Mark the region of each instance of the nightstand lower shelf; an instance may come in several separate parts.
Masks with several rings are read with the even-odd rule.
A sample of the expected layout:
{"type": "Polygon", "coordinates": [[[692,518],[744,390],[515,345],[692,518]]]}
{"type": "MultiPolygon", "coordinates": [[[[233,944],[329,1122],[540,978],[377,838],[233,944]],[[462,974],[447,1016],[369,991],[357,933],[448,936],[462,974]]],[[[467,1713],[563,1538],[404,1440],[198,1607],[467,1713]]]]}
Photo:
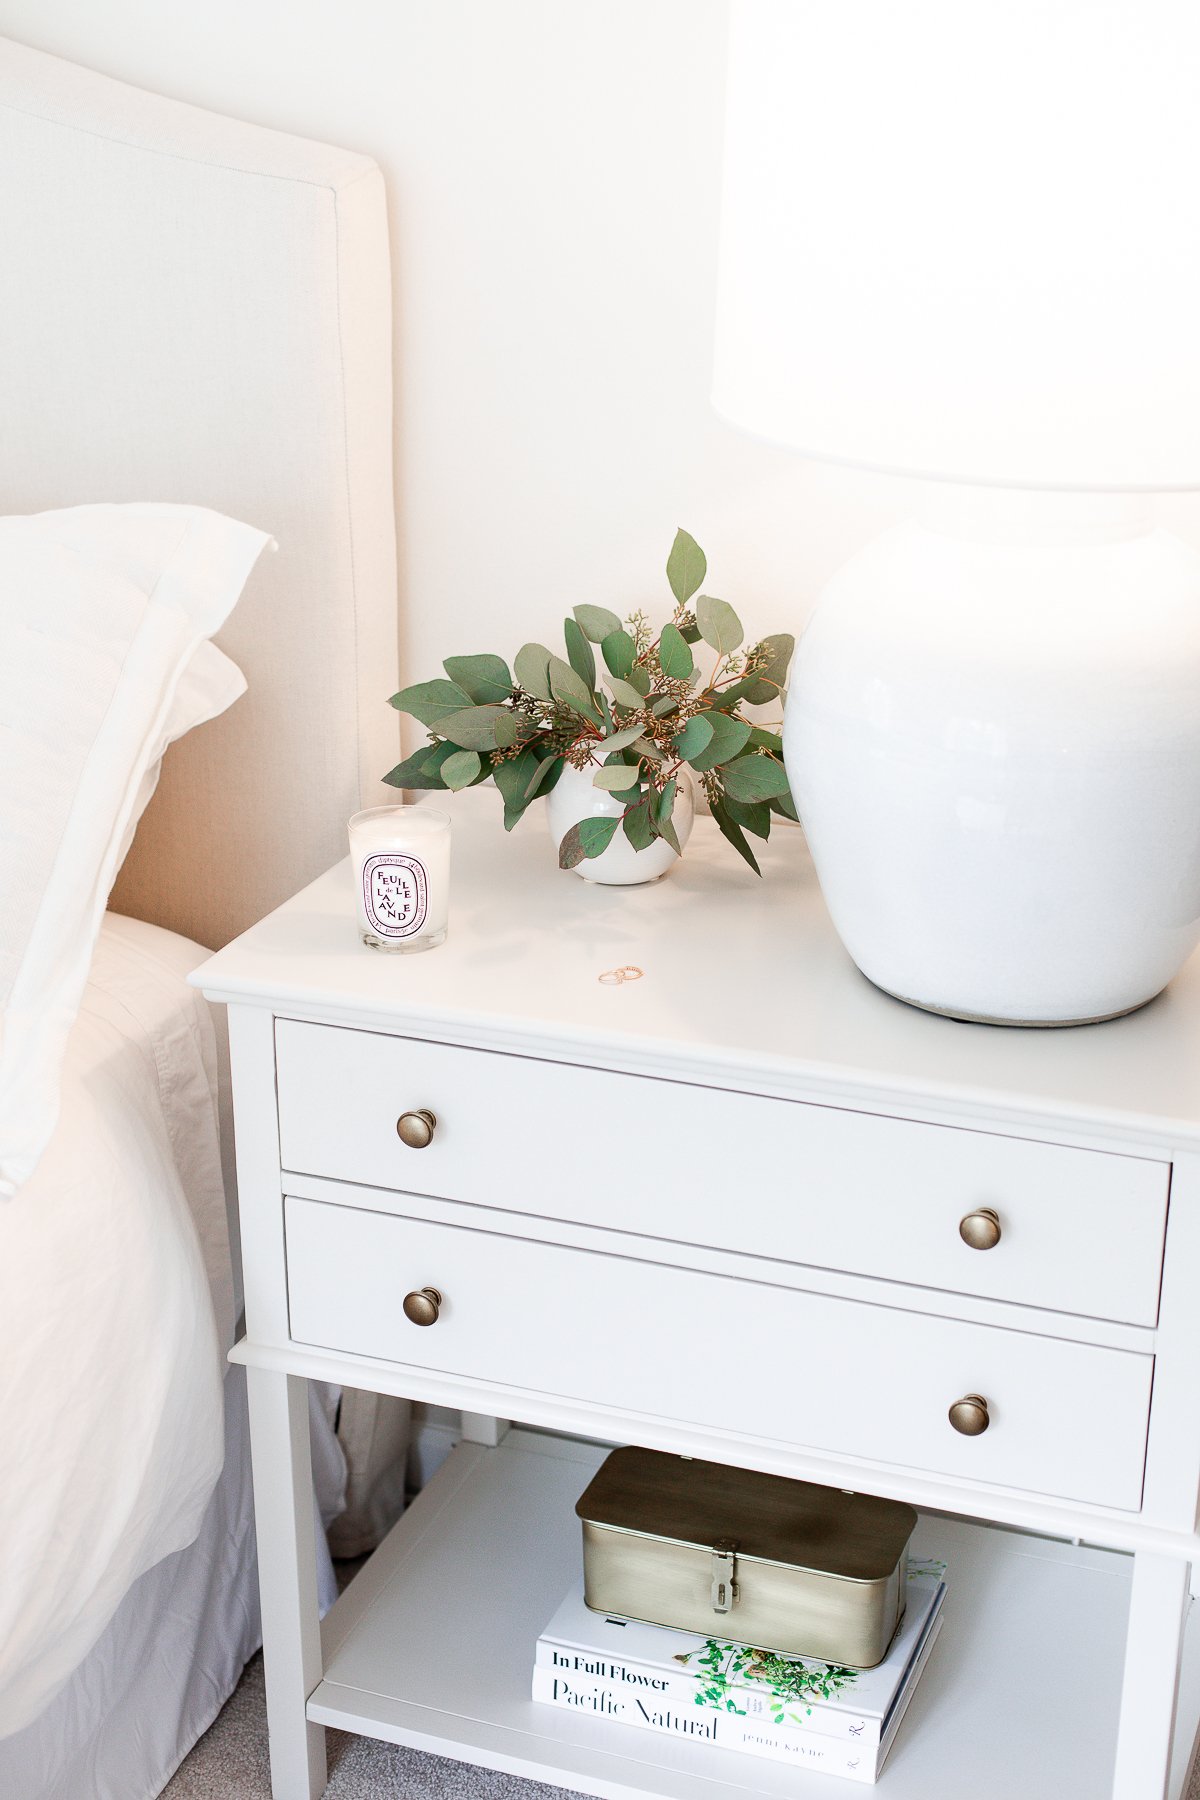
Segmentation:
{"type": "MultiPolygon", "coordinates": [[[[309,1720],[602,1796],[724,1799],[751,1793],[799,1800],[844,1794],[855,1784],[535,1704],[528,1696],[535,1641],[579,1569],[580,1543],[574,1504],[605,1452],[591,1445],[514,1429],[497,1449],[460,1445],[333,1609],[323,1626],[324,1676],[307,1705],[309,1720]]],[[[952,1582],[943,1629],[881,1777],[889,1800],[1048,1800],[1095,1800],[1111,1786],[1132,1564],[1128,1556],[932,1516],[918,1526],[915,1553],[946,1557],[952,1582]]],[[[1192,1629],[1184,1665],[1171,1800],[1182,1794],[1193,1726],[1200,1706],[1200,1642],[1192,1629]]]]}

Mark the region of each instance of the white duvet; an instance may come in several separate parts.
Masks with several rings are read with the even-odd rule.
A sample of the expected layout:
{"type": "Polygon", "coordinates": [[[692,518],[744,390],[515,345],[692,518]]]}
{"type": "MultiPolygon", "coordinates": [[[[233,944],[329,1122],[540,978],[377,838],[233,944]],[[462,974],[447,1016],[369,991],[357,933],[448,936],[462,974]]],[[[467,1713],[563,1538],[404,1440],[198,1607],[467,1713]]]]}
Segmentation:
{"type": "Polygon", "coordinates": [[[205,954],[174,934],[110,914],[96,950],[89,987],[68,1047],[59,1125],[33,1177],[0,1207],[0,1738],[37,1717],[100,1635],[133,1580],[165,1556],[192,1542],[221,1467],[223,1355],[233,1326],[227,1226],[216,1117],[215,1048],[205,1004],[181,979],[205,954]]]}

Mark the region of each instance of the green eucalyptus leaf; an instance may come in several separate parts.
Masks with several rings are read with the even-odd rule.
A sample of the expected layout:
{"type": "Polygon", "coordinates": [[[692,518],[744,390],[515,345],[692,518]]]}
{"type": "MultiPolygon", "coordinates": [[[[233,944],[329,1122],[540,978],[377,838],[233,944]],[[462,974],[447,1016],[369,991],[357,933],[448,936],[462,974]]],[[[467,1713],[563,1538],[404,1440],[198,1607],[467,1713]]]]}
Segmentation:
{"type": "Polygon", "coordinates": [[[726,792],[723,804],[730,818],[743,829],[764,840],[769,838],[771,823],[771,809],[767,802],[746,802],[735,799],[726,792]]]}
{"type": "Polygon", "coordinates": [[[698,714],[688,720],[674,740],[675,748],[683,759],[690,762],[707,748],[713,738],[713,726],[708,715],[698,714]]]}
{"type": "Polygon", "coordinates": [[[660,764],[664,759],[664,753],[652,740],[641,736],[635,740],[631,748],[639,757],[646,758],[660,764]]]}
{"type": "Polygon", "coordinates": [[[641,663],[635,663],[627,678],[630,685],[644,698],[650,694],[652,684],[650,673],[641,663]]]}
{"type": "Polygon", "coordinates": [[[583,631],[574,618],[564,619],[564,634],[570,665],[579,676],[590,694],[594,691],[596,680],[596,669],[594,656],[590,645],[583,631]]]}
{"type": "Polygon", "coordinates": [[[795,638],[790,633],[770,635],[762,640],[762,647],[771,653],[769,662],[748,679],[749,684],[743,696],[749,705],[767,705],[778,699],[786,684],[788,670],[795,647],[795,638]]]}
{"type": "Polygon", "coordinates": [[[790,791],[771,797],[768,803],[771,810],[795,823],[799,823],[798,814],[794,800],[790,791]]]}
{"type": "Polygon", "coordinates": [[[397,788],[417,790],[444,790],[445,785],[440,772],[442,766],[457,750],[451,743],[441,742],[435,744],[427,743],[383,777],[386,783],[397,788]]]}
{"type": "Polygon", "coordinates": [[[608,679],[608,684],[618,705],[631,710],[641,710],[644,696],[627,681],[619,677],[610,675],[608,679]]]}
{"type": "Polygon", "coordinates": [[[559,852],[559,867],[565,869],[575,868],[582,861],[598,857],[607,848],[621,821],[619,815],[608,817],[588,817],[573,825],[561,841],[559,852]]]}
{"type": "Polygon", "coordinates": [[[601,650],[604,661],[610,673],[622,678],[627,678],[632,670],[636,660],[636,646],[632,637],[625,631],[619,628],[605,636],[601,643],[601,650]]]}
{"type": "Polygon", "coordinates": [[[607,752],[615,752],[624,749],[636,741],[641,735],[641,726],[635,725],[625,727],[605,738],[602,748],[607,752]]]}
{"type": "Polygon", "coordinates": [[[580,830],[586,857],[591,860],[601,855],[608,846],[620,825],[620,818],[604,817],[593,817],[580,822],[580,830]]]}
{"type": "Polygon", "coordinates": [[[671,623],[664,625],[659,641],[658,660],[664,675],[670,680],[685,679],[693,672],[694,662],[690,649],[677,627],[671,623]]]}
{"type": "Polygon", "coordinates": [[[554,699],[586,718],[599,720],[599,715],[590,689],[571,665],[552,655],[550,659],[548,671],[551,691],[554,699]]]}
{"type": "Polygon", "coordinates": [[[677,602],[682,605],[697,591],[704,579],[707,568],[705,555],[693,538],[686,531],[679,529],[676,534],[666,567],[668,581],[677,602]]]}
{"type": "Polygon", "coordinates": [[[695,611],[698,628],[703,639],[721,654],[728,654],[737,649],[743,639],[743,628],[737,615],[728,603],[707,595],[701,595],[696,602],[695,611]]]}
{"type": "Polygon", "coordinates": [[[787,773],[782,764],[769,755],[752,753],[722,765],[721,780],[725,792],[730,798],[746,802],[763,801],[788,791],[787,773]]]}
{"type": "Polygon", "coordinates": [[[731,708],[741,701],[758,706],[770,704],[781,700],[786,691],[785,685],[787,670],[794,647],[794,640],[788,633],[764,639],[756,649],[767,652],[768,659],[761,668],[756,668],[735,682],[723,687],[720,692],[720,703],[723,708],[731,708]]]}
{"type": "Polygon", "coordinates": [[[553,697],[548,673],[553,654],[544,646],[537,643],[528,643],[519,650],[514,660],[514,672],[518,683],[530,694],[537,698],[549,702],[553,697]]]}
{"type": "Polygon", "coordinates": [[[441,774],[446,787],[452,791],[458,791],[471,785],[479,775],[483,766],[479,754],[474,750],[460,749],[448,758],[442,767],[441,774]]]}
{"type": "Polygon", "coordinates": [[[751,747],[766,749],[776,756],[782,756],[782,735],[764,728],[755,726],[751,730],[748,742],[751,747]]]}
{"type": "Polygon", "coordinates": [[[673,777],[652,800],[652,824],[655,834],[667,842],[677,855],[682,855],[682,849],[674,827],[672,818],[677,786],[677,781],[673,777]]]}
{"type": "Polygon", "coordinates": [[[468,707],[434,722],[433,729],[454,744],[466,749],[487,750],[509,747],[517,741],[519,729],[516,717],[509,709],[498,705],[468,707]]]}
{"type": "Polygon", "coordinates": [[[657,717],[663,717],[674,711],[678,710],[679,702],[675,696],[667,695],[659,698],[651,703],[650,711],[657,717]]]}
{"type": "Polygon", "coordinates": [[[757,677],[752,675],[724,685],[712,691],[712,702],[713,706],[732,713],[736,711],[739,703],[746,698],[748,692],[756,683],[757,677]]]}
{"type": "Polygon", "coordinates": [[[593,775],[593,787],[613,793],[622,793],[630,789],[631,773],[629,768],[618,760],[612,766],[607,765],[597,769],[593,775]]]}
{"type": "Polygon", "coordinates": [[[586,858],[579,826],[578,824],[571,827],[561,840],[559,847],[559,867],[564,870],[573,869],[586,858]]]}
{"type": "Polygon", "coordinates": [[[753,851],[741,828],[732,818],[720,801],[711,801],[710,808],[713,816],[722,834],[733,846],[757,875],[761,876],[761,870],[753,851]]]}
{"type": "Polygon", "coordinates": [[[625,749],[605,757],[605,767],[623,769],[627,787],[611,789],[614,797],[626,805],[635,804],[641,796],[644,772],[641,761],[632,749],[625,749]]]}
{"type": "Polygon", "coordinates": [[[390,704],[398,710],[409,714],[428,727],[435,728],[437,720],[459,709],[473,706],[472,698],[453,681],[439,678],[403,689],[391,698],[390,704]]]}
{"type": "Polygon", "coordinates": [[[495,785],[501,794],[504,804],[504,829],[510,832],[522,816],[529,802],[529,784],[542,766],[531,749],[525,747],[519,754],[496,765],[492,772],[495,785]]]}
{"type": "Polygon", "coordinates": [[[477,704],[505,701],[510,697],[513,685],[513,678],[506,663],[500,657],[489,654],[446,658],[443,665],[453,682],[477,704]]]}
{"type": "Polygon", "coordinates": [[[549,792],[557,782],[565,765],[565,758],[561,755],[551,755],[540,760],[537,769],[531,777],[525,792],[526,803],[530,801],[540,791],[549,792]]]}
{"type": "Polygon", "coordinates": [[[686,643],[693,645],[700,640],[701,636],[698,626],[693,623],[680,628],[683,637],[686,643]]]}
{"type": "Polygon", "coordinates": [[[606,608],[585,604],[573,607],[574,619],[584,634],[591,642],[602,644],[606,637],[621,630],[621,622],[615,613],[606,608]]]}
{"type": "Polygon", "coordinates": [[[697,755],[688,759],[695,770],[702,772],[718,767],[738,755],[748,741],[752,729],[746,721],[732,717],[720,711],[711,710],[694,716],[711,724],[712,735],[708,746],[697,755]]]}
{"type": "Polygon", "coordinates": [[[649,848],[654,840],[651,818],[650,801],[648,796],[626,812],[622,821],[625,836],[635,851],[649,848]]]}

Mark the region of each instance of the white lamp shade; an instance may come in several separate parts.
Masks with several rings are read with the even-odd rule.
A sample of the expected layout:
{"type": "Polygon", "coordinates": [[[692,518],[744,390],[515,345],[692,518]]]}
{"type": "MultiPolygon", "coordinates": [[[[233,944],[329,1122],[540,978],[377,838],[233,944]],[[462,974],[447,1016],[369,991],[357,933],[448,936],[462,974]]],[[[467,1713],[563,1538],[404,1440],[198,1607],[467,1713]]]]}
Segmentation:
{"type": "Polygon", "coordinates": [[[951,480],[1032,487],[1162,489],[1200,486],[1200,7],[1195,0],[733,0],[713,402],[723,417],[763,437],[817,457],[951,480]]]}

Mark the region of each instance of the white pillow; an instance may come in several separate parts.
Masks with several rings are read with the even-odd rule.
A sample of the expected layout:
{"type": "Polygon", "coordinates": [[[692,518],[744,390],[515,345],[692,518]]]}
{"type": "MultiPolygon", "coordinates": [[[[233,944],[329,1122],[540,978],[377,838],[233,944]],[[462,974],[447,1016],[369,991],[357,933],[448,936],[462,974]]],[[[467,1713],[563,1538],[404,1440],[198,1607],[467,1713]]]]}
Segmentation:
{"type": "Polygon", "coordinates": [[[0,1195],[12,1195],[31,1173],[56,1121],[61,1054],[87,978],[92,951],[112,883],[157,778],[157,764],[182,719],[195,724],[209,692],[227,706],[241,688],[226,659],[195,661],[199,648],[226,619],[268,537],[257,530],[200,508],[149,504],[87,507],[0,521],[0,1195]]]}

